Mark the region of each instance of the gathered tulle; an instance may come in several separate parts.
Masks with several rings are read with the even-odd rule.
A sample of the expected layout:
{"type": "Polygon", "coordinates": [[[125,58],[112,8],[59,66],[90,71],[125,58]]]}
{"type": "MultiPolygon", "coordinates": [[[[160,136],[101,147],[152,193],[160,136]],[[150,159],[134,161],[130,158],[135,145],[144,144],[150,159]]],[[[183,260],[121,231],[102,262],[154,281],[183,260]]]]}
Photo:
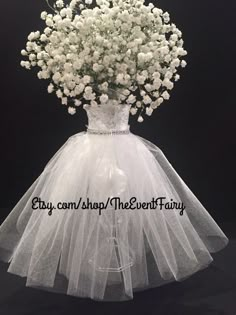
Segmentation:
{"type": "Polygon", "coordinates": [[[211,254],[223,248],[227,244],[228,239],[210,215],[178,175],[159,148],[150,142],[132,133],[124,135],[90,135],[84,131],[71,137],[49,162],[41,174],[24,195],[0,227],[0,258],[10,263],[8,271],[26,278],[26,285],[82,297],[88,297],[98,300],[119,300],[132,299],[134,291],[157,286],[173,281],[180,281],[210,264],[213,260],[211,254]],[[135,197],[141,202],[149,202],[153,198],[162,197],[184,204],[186,208],[181,216],[176,210],[140,209],[131,210],[125,209],[115,210],[111,207],[98,213],[97,209],[53,210],[50,216],[46,210],[32,210],[32,200],[35,196],[55,205],[59,202],[77,202],[81,199],[93,202],[105,202],[111,197],[118,197],[125,202],[135,197]]]}

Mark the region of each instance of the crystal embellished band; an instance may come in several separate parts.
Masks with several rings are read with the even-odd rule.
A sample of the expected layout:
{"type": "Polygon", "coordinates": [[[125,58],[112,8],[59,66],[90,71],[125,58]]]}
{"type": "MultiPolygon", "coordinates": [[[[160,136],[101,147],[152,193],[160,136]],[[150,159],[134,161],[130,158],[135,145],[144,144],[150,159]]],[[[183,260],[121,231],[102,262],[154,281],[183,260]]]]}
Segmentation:
{"type": "Polygon", "coordinates": [[[123,130],[99,130],[87,128],[87,133],[91,134],[102,135],[118,135],[129,134],[130,132],[130,130],[129,129],[123,130]]]}

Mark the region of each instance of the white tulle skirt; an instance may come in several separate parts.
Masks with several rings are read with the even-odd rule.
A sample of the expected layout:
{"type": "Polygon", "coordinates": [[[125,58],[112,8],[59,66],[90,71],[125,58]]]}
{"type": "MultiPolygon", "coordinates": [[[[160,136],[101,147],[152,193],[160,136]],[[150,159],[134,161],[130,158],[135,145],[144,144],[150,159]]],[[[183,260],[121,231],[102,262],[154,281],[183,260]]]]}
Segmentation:
{"type": "Polygon", "coordinates": [[[47,164],[44,170],[17,204],[0,227],[0,259],[10,263],[8,272],[25,277],[27,286],[35,287],[81,297],[88,297],[98,300],[121,300],[132,299],[134,291],[162,285],[175,280],[180,281],[210,264],[213,260],[211,254],[223,248],[227,244],[228,239],[210,215],[174,170],[160,149],[148,141],[131,133],[124,135],[94,135],[82,132],[71,137],[47,164]],[[144,203],[148,204],[153,198],[164,197],[166,202],[182,203],[186,207],[182,214],[176,209],[145,209],[144,203]],[[32,209],[37,206],[36,199],[58,206],[59,201],[71,209],[54,209],[51,213],[46,209],[32,209]],[[136,197],[135,209],[115,209],[115,205],[109,203],[112,197],[124,203],[136,197]],[[81,202],[78,209],[72,209],[75,204],[81,202]],[[107,209],[101,210],[102,203],[107,204],[107,209]],[[144,204],[139,210],[138,201],[144,204]],[[86,205],[91,208],[86,210],[86,205]]]}

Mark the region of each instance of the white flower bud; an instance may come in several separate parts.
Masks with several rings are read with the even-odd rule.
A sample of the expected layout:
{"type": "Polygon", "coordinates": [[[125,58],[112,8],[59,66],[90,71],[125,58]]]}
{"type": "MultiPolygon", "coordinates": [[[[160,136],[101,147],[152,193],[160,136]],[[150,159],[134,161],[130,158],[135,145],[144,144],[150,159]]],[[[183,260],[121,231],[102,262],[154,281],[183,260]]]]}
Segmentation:
{"type": "Polygon", "coordinates": [[[140,123],[142,123],[144,120],[142,116],[141,115],[139,116],[137,121],[140,123]]]}
{"type": "Polygon", "coordinates": [[[56,94],[58,98],[62,98],[63,96],[63,95],[61,90],[57,90],[56,93],[56,94]]]}
{"type": "Polygon", "coordinates": [[[42,77],[42,72],[40,70],[37,74],[38,79],[40,79],[41,81],[42,77]]]}
{"type": "Polygon", "coordinates": [[[133,104],[136,100],[136,96],[135,96],[131,94],[128,98],[127,101],[128,104],[133,104]]]}
{"type": "Polygon", "coordinates": [[[50,84],[48,87],[48,93],[52,93],[54,91],[54,87],[53,84],[50,84]]]}
{"type": "Polygon", "coordinates": [[[63,8],[60,12],[61,17],[65,17],[67,13],[67,12],[66,8],[63,8]]]}
{"type": "Polygon", "coordinates": [[[146,115],[151,116],[153,112],[153,108],[151,107],[146,107],[146,115]]]}
{"type": "Polygon", "coordinates": [[[137,108],[133,107],[131,107],[130,112],[133,116],[134,115],[137,113],[137,108]]]}
{"type": "Polygon", "coordinates": [[[56,5],[58,8],[62,8],[64,5],[64,1],[62,0],[58,0],[56,1],[56,5]]]}
{"type": "Polygon", "coordinates": [[[162,104],[164,100],[163,97],[159,97],[157,100],[158,106],[162,104]]]}
{"type": "Polygon", "coordinates": [[[76,109],[72,107],[68,107],[68,112],[70,115],[74,115],[76,113],[76,109]]]}
{"type": "Polygon", "coordinates": [[[27,56],[28,54],[26,50],[21,50],[21,55],[23,56],[27,56]]]}
{"type": "Polygon", "coordinates": [[[85,85],[90,83],[91,79],[92,78],[88,75],[85,75],[82,79],[82,80],[85,85]]]}
{"type": "Polygon", "coordinates": [[[47,41],[48,38],[47,37],[45,34],[42,34],[40,38],[40,39],[42,42],[47,41]]]}
{"type": "Polygon", "coordinates": [[[176,74],[175,77],[175,81],[178,81],[180,79],[180,75],[178,74],[176,74]]]}
{"type": "Polygon", "coordinates": [[[44,20],[45,20],[47,16],[47,12],[45,11],[44,10],[41,14],[41,19],[44,20]]]}
{"type": "Polygon", "coordinates": [[[163,99],[168,100],[170,97],[169,93],[166,91],[162,93],[162,95],[163,99]]]}
{"type": "Polygon", "coordinates": [[[76,99],[74,102],[75,106],[79,106],[83,103],[81,101],[76,99]]]}
{"type": "Polygon", "coordinates": [[[68,101],[67,97],[63,97],[61,100],[62,105],[67,105],[68,103],[68,101]]]}
{"type": "Polygon", "coordinates": [[[54,24],[52,19],[51,18],[47,18],[46,20],[46,24],[48,27],[52,27],[54,24]]]}
{"type": "Polygon", "coordinates": [[[144,105],[145,104],[150,104],[152,101],[152,99],[147,95],[146,94],[143,98],[144,105]]]}
{"type": "Polygon", "coordinates": [[[29,56],[29,60],[32,61],[34,61],[36,59],[36,55],[34,54],[30,54],[29,56]]]}
{"type": "Polygon", "coordinates": [[[102,94],[100,97],[100,101],[102,104],[107,103],[108,99],[109,99],[107,94],[102,94]]]}
{"type": "Polygon", "coordinates": [[[28,37],[28,39],[30,42],[34,40],[35,38],[35,33],[33,32],[31,32],[28,37]]]}

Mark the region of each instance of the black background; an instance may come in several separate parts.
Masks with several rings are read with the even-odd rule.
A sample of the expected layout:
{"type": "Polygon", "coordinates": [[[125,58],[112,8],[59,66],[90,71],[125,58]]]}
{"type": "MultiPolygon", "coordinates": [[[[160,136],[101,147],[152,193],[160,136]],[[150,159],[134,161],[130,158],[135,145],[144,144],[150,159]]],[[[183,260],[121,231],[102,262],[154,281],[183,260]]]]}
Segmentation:
{"type": "MultiPolygon", "coordinates": [[[[151,141],[160,147],[180,175],[214,218],[219,221],[230,220],[236,217],[235,204],[235,130],[235,84],[236,28],[235,24],[236,4],[234,0],[223,1],[197,0],[193,1],[181,0],[160,0],[156,5],[169,12],[173,21],[182,32],[188,54],[187,58],[188,66],[183,70],[181,79],[176,85],[170,100],[165,103],[141,124],[132,119],[131,126],[133,132],[151,141]]],[[[1,45],[0,53],[1,71],[1,100],[0,143],[1,153],[0,170],[1,180],[0,207],[11,209],[42,171],[45,165],[52,156],[72,134],[85,130],[86,116],[82,107],[77,116],[67,115],[66,107],[61,105],[55,95],[48,95],[46,88],[48,83],[37,79],[36,71],[30,72],[20,67],[21,56],[20,52],[25,46],[27,36],[31,31],[42,30],[43,24],[39,17],[41,12],[47,8],[46,2],[35,0],[13,1],[1,1],[0,19],[1,45]]],[[[7,213],[2,212],[1,216],[5,217],[7,213]]]]}

